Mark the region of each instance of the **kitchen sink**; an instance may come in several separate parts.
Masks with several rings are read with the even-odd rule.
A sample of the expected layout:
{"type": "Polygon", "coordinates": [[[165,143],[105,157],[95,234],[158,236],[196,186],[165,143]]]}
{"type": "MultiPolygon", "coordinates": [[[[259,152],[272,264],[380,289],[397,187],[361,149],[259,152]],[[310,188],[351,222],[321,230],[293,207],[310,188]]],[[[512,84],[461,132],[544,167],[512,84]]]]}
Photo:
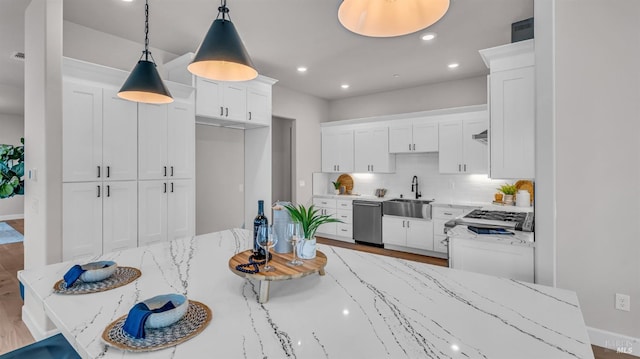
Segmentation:
{"type": "Polygon", "coordinates": [[[431,219],[431,204],[432,200],[408,199],[402,198],[388,200],[383,202],[383,215],[390,215],[397,216],[414,218],[431,219]]]}

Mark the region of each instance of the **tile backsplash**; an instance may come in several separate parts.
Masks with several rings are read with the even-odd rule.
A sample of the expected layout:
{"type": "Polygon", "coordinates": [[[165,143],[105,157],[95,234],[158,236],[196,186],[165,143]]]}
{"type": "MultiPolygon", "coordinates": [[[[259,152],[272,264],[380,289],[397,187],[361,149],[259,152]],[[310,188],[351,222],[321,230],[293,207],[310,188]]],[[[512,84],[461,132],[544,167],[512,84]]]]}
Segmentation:
{"type": "MultiPolygon", "coordinates": [[[[352,173],[354,183],[353,194],[374,195],[377,188],[387,188],[386,198],[396,198],[402,195],[406,198],[415,198],[415,193],[411,193],[411,183],[414,175],[418,177],[419,189],[422,195],[421,199],[434,199],[440,202],[491,202],[497,187],[507,182],[514,184],[515,180],[497,180],[489,179],[487,175],[440,174],[438,166],[438,153],[422,153],[418,154],[396,154],[396,172],[388,174],[352,173]]],[[[335,181],[340,174],[328,173],[314,173],[313,180],[313,194],[326,194],[333,193],[333,187],[330,181],[335,181]]]]}

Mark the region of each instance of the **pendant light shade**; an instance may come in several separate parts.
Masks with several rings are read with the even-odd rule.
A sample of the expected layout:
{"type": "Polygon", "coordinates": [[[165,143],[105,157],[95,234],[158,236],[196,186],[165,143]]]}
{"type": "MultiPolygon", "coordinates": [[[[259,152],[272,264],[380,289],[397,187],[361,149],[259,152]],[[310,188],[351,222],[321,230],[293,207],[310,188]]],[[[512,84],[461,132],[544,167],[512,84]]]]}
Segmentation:
{"type": "Polygon", "coordinates": [[[118,94],[119,97],[132,101],[157,104],[172,103],[173,99],[164,84],[158,73],[154,62],[140,59],[123,85],[118,94]]]}
{"type": "Polygon", "coordinates": [[[226,0],[223,0],[223,4],[218,9],[222,17],[215,20],[201,43],[191,64],[188,65],[188,70],[194,75],[210,79],[224,81],[246,81],[256,78],[258,74],[244,45],[235,27],[231,21],[225,18],[229,10],[226,6],[226,0]]]}
{"type": "Polygon", "coordinates": [[[164,104],[173,102],[173,99],[157,71],[155,63],[148,48],[149,41],[148,36],[148,29],[149,31],[148,20],[149,16],[148,12],[149,8],[147,0],[145,4],[145,48],[142,55],[120,90],[118,94],[119,97],[131,101],[156,104],[164,104]],[[151,57],[151,62],[148,58],[151,57]]]}
{"type": "Polygon", "coordinates": [[[338,9],[338,19],[345,28],[360,35],[374,37],[390,37],[406,35],[423,29],[432,25],[442,18],[449,8],[450,0],[344,0],[338,9]]]}

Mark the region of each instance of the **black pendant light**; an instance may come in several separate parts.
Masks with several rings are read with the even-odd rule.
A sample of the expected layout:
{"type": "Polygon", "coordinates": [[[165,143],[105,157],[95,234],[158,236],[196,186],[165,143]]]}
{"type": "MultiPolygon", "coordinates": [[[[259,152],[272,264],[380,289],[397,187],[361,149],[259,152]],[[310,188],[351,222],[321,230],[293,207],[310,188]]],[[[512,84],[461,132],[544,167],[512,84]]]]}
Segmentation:
{"type": "Polygon", "coordinates": [[[147,0],[145,4],[145,48],[140,59],[119,91],[118,96],[131,101],[158,104],[173,103],[173,98],[164,84],[157,71],[155,62],[148,48],[149,41],[148,37],[149,27],[149,8],[147,0]],[[151,62],[148,58],[151,57],[151,62]]]}
{"type": "Polygon", "coordinates": [[[226,0],[221,0],[221,6],[217,8],[219,12],[217,17],[214,21],[199,47],[191,64],[188,65],[188,70],[194,75],[210,79],[224,81],[246,81],[256,78],[258,74],[232,22],[227,18],[229,11],[226,5],[226,0]]]}

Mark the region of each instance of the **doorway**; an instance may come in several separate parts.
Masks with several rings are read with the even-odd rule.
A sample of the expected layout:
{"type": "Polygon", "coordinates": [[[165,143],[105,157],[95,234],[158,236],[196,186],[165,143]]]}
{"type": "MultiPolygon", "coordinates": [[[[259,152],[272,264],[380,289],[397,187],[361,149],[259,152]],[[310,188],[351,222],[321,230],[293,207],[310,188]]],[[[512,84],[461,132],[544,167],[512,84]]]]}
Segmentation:
{"type": "Polygon", "coordinates": [[[294,149],[295,137],[295,120],[279,117],[272,117],[272,198],[274,202],[279,201],[284,201],[293,202],[295,195],[293,186],[295,169],[294,167],[295,161],[295,153],[294,149]]]}

